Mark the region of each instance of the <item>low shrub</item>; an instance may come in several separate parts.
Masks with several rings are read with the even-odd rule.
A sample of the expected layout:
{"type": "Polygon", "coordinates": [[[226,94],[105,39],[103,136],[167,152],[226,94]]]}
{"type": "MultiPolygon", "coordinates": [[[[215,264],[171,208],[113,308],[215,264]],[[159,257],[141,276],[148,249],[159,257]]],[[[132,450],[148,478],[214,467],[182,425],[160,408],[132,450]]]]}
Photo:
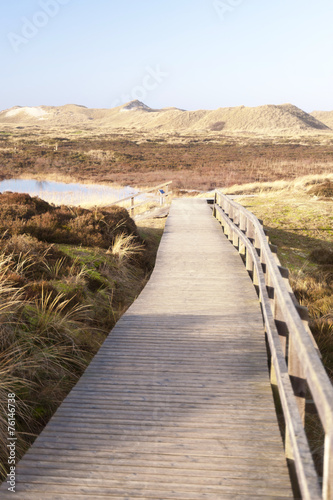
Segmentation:
{"type": "Polygon", "coordinates": [[[323,198],[333,198],[333,182],[328,179],[322,183],[320,183],[316,185],[309,189],[308,193],[323,198]]]}
{"type": "MultiPolygon", "coordinates": [[[[137,235],[135,223],[130,217],[126,209],[117,206],[104,209],[89,210],[78,207],[73,208],[65,206],[56,207],[36,197],[31,197],[26,194],[5,193],[0,195],[0,231],[6,232],[6,238],[17,236],[10,241],[16,246],[23,245],[24,239],[19,240],[19,235],[27,235],[40,242],[55,243],[63,243],[88,246],[97,246],[101,248],[109,248],[117,234],[137,235]]],[[[27,242],[30,249],[32,241],[27,242]]]]}
{"type": "Polygon", "coordinates": [[[316,264],[325,265],[332,265],[333,267],[333,250],[332,248],[322,247],[318,247],[311,252],[309,257],[311,261],[315,262],[316,264]]]}

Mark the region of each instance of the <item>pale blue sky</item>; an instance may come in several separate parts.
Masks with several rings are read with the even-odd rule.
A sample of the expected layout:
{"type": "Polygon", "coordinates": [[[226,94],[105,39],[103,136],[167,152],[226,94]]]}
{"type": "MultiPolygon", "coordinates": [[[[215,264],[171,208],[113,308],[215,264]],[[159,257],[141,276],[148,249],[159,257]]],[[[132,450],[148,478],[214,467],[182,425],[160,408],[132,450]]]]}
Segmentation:
{"type": "Polygon", "coordinates": [[[1,3],[0,27],[1,47],[0,110],[14,106],[59,105],[74,103],[92,107],[112,107],[136,97],[152,107],[174,106],[186,109],[211,109],[228,106],[292,103],[306,110],[333,110],[333,2],[329,0],[215,0],[122,0],[16,0],[1,3]],[[31,24],[27,29],[27,19],[31,24]]]}

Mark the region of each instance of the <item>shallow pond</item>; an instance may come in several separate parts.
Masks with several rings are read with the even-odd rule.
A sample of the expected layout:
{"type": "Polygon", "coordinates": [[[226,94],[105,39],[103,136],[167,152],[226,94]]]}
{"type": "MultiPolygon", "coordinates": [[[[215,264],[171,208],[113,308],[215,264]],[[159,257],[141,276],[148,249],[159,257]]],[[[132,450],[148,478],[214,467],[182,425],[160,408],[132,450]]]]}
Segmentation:
{"type": "Polygon", "coordinates": [[[129,186],[116,188],[105,185],[72,183],[68,184],[59,182],[47,181],[41,181],[29,179],[8,179],[0,182],[0,192],[10,191],[20,193],[27,193],[33,196],[37,196],[46,201],[56,204],[79,205],[84,207],[102,205],[107,205],[139,192],[129,186]]]}

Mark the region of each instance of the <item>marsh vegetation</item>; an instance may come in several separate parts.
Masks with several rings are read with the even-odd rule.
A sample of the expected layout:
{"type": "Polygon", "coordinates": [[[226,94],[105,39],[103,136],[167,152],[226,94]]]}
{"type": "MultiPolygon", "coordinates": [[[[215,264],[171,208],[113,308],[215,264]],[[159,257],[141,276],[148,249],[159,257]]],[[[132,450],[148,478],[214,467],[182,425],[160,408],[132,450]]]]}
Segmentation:
{"type": "Polygon", "coordinates": [[[239,136],[230,134],[209,137],[172,135],[164,135],[150,138],[144,135],[125,136],[113,134],[97,134],[86,130],[82,136],[58,131],[58,135],[43,131],[9,129],[0,135],[0,152],[1,178],[33,178],[47,180],[104,183],[145,187],[172,180],[175,188],[206,190],[222,186],[227,187],[239,182],[262,182],[286,179],[294,179],[302,175],[325,173],[333,170],[333,135],[296,137],[283,136],[275,137],[263,137],[256,135],[239,136]]]}

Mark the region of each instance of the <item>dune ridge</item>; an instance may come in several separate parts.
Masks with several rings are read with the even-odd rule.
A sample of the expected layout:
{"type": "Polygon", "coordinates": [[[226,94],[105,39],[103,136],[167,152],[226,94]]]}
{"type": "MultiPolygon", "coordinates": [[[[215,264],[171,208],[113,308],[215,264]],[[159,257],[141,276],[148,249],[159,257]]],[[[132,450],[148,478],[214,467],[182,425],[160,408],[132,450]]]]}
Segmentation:
{"type": "Polygon", "coordinates": [[[333,112],[314,112],[310,114],[291,104],[273,105],[266,105],[255,107],[247,107],[243,106],[222,108],[214,110],[204,110],[188,111],[176,108],[153,109],[140,101],[136,100],[117,107],[109,109],[91,109],[84,106],[72,104],[57,107],[53,106],[22,107],[18,106],[0,112],[0,125],[51,127],[96,127],[113,130],[122,129],[138,129],[161,133],[166,132],[194,132],[199,133],[231,131],[236,132],[295,132],[328,131],[333,129],[333,112]]]}
{"type": "Polygon", "coordinates": [[[333,129],[333,111],[315,111],[311,113],[311,116],[320,121],[330,128],[333,129]]]}

